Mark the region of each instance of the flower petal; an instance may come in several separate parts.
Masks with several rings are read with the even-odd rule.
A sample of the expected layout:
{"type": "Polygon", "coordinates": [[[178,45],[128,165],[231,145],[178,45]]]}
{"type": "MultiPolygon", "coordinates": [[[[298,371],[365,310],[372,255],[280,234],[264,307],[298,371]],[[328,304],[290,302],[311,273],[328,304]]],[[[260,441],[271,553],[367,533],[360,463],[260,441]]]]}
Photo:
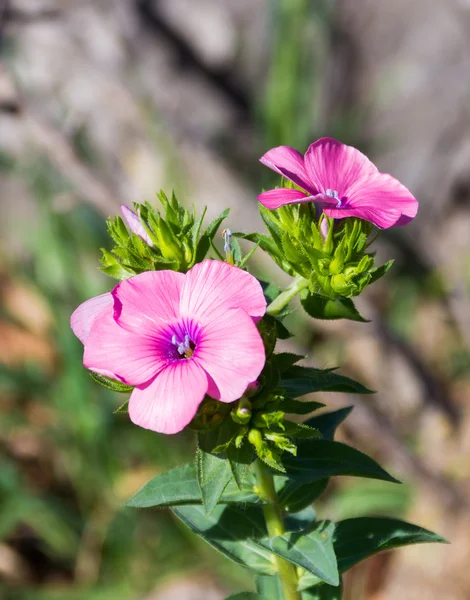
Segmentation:
{"type": "Polygon", "coordinates": [[[312,201],[312,197],[298,190],[287,188],[277,188],[263,192],[258,195],[259,202],[268,209],[273,210],[287,204],[299,203],[312,201]]]}
{"type": "Polygon", "coordinates": [[[85,344],[91,328],[96,319],[109,310],[110,313],[113,303],[113,299],[111,293],[106,293],[90,299],[80,305],[72,314],[70,320],[70,324],[73,331],[83,344],[85,344]]]}
{"type": "Polygon", "coordinates": [[[324,193],[328,190],[337,191],[340,199],[344,196],[349,196],[350,188],[362,185],[370,177],[378,171],[375,165],[363,154],[358,150],[342,143],[332,138],[321,138],[311,145],[308,149],[305,156],[305,166],[312,186],[316,188],[318,192],[324,193]]]}
{"type": "MultiPolygon", "coordinates": [[[[393,225],[401,224],[405,224],[410,221],[416,216],[418,209],[418,202],[408,189],[396,179],[388,174],[377,172],[350,191],[347,202],[348,207],[373,209],[378,211],[391,213],[394,211],[400,212],[399,216],[393,225]]],[[[384,228],[391,225],[378,225],[379,227],[384,228]]]]}
{"type": "Polygon", "coordinates": [[[129,415],[133,423],[145,428],[162,433],[171,434],[179,432],[191,421],[206,393],[208,386],[207,376],[203,369],[194,359],[176,361],[165,368],[148,384],[134,389],[130,398],[129,407],[129,415]]]}
{"type": "Polygon", "coordinates": [[[117,285],[112,292],[114,300],[114,317],[119,325],[136,334],[147,336],[152,332],[158,335],[161,331],[162,327],[176,322],[179,318],[179,307],[181,290],[186,275],[172,271],[149,271],[126,280],[117,285]]]}
{"type": "Polygon", "coordinates": [[[141,385],[153,378],[169,361],[165,353],[166,346],[161,336],[153,334],[140,335],[121,327],[114,319],[111,310],[94,323],[86,340],[83,362],[85,367],[100,374],[117,379],[129,385],[141,385]]]}
{"type": "Polygon", "coordinates": [[[211,377],[215,385],[211,381],[210,392],[212,396],[224,402],[233,402],[242,396],[249,384],[257,379],[265,364],[265,351],[261,337],[251,318],[243,310],[233,309],[219,314],[217,318],[208,323],[202,328],[199,341],[194,352],[194,357],[197,361],[211,377]]]}
{"type": "Polygon", "coordinates": [[[304,158],[301,153],[293,148],[286,146],[280,146],[271,149],[260,158],[260,162],[291,181],[303,189],[309,191],[313,191],[304,164],[304,158]]]}
{"type": "Polygon", "coordinates": [[[401,214],[399,210],[392,208],[387,208],[367,206],[360,206],[341,209],[331,209],[326,207],[323,209],[326,215],[335,219],[340,219],[348,217],[354,217],[366,220],[372,223],[382,230],[397,225],[401,217],[401,214]]]}
{"type": "Polygon", "coordinates": [[[186,274],[184,283],[181,293],[181,299],[180,308],[182,316],[199,321],[200,325],[213,320],[231,308],[241,308],[252,317],[258,319],[263,316],[266,310],[266,301],[260,283],[253,276],[239,268],[220,261],[212,260],[206,260],[201,263],[197,264],[186,274]]]}
{"type": "Polygon", "coordinates": [[[151,247],[154,245],[152,240],[142,224],[138,216],[134,212],[124,205],[121,205],[121,212],[130,230],[137,235],[151,247]]]}

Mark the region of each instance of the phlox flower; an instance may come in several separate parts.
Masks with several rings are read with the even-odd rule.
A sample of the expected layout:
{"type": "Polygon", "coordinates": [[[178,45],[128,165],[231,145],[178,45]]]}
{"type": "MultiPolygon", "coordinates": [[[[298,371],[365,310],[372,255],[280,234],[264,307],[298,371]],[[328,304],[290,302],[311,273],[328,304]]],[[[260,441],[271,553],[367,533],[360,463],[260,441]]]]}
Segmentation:
{"type": "Polygon", "coordinates": [[[71,317],[71,326],[75,334],[84,344],[84,365],[92,371],[134,386],[129,403],[129,414],[132,421],[141,427],[168,434],[179,432],[191,421],[206,394],[227,404],[240,398],[250,383],[257,379],[265,363],[264,345],[255,323],[265,314],[266,304],[260,284],[253,276],[238,268],[219,261],[205,260],[184,274],[172,271],[148,271],[119,283],[111,292],[91,299],[79,306],[71,317]]]}
{"type": "Polygon", "coordinates": [[[126,223],[129,228],[133,233],[137,235],[152,248],[154,244],[152,240],[142,224],[137,214],[124,205],[121,205],[121,212],[126,223]]]}
{"type": "Polygon", "coordinates": [[[383,229],[393,226],[406,224],[417,215],[418,202],[407,188],[391,175],[379,172],[377,168],[366,156],[356,149],[331,138],[323,138],[310,145],[304,156],[296,150],[287,146],[281,146],[271,149],[260,159],[262,163],[292,182],[301,189],[279,188],[261,193],[258,198],[262,205],[270,209],[275,209],[287,204],[309,202],[318,203],[328,217],[339,219],[347,217],[355,217],[366,220],[383,229]]]}

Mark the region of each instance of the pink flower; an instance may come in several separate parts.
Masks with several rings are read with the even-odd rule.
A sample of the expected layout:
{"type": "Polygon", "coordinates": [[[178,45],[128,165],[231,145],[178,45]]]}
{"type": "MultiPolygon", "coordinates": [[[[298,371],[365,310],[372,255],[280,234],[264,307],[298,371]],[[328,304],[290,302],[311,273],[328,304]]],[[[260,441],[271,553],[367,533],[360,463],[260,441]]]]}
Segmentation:
{"type": "Polygon", "coordinates": [[[192,419],[206,394],[223,402],[232,402],[240,398],[250,383],[257,379],[265,363],[264,346],[255,324],[265,314],[266,304],[260,284],[254,277],[238,268],[219,261],[205,260],[184,274],[171,271],[148,271],[120,283],[109,293],[89,300],[78,307],[71,317],[71,328],[85,345],[83,364],[90,370],[134,386],[129,405],[129,416],[134,423],[148,429],[169,434],[181,431],[192,419]]]}
{"type": "Polygon", "coordinates": [[[148,234],[144,227],[140,221],[138,215],[124,205],[121,205],[121,211],[122,215],[130,230],[141,238],[145,242],[151,247],[154,245],[152,240],[148,234]]]}
{"type": "Polygon", "coordinates": [[[261,193],[257,198],[267,209],[275,209],[287,204],[306,202],[319,203],[326,215],[336,219],[355,217],[369,221],[381,229],[385,229],[395,225],[405,225],[417,215],[418,202],[406,187],[390,175],[379,172],[375,165],[364,155],[356,149],[331,138],[323,138],[310,145],[304,157],[295,149],[286,146],[282,146],[271,149],[260,159],[262,163],[291,181],[304,191],[284,188],[275,189],[261,193]]]}

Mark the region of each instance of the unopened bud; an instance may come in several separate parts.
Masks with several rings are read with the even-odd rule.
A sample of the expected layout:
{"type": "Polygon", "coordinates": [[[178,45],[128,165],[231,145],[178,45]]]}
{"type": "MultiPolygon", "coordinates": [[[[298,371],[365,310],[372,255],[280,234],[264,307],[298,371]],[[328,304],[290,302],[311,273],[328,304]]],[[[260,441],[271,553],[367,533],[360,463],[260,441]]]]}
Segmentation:
{"type": "Polygon", "coordinates": [[[261,447],[263,440],[261,432],[257,429],[251,429],[248,435],[248,441],[256,448],[261,447]]]}

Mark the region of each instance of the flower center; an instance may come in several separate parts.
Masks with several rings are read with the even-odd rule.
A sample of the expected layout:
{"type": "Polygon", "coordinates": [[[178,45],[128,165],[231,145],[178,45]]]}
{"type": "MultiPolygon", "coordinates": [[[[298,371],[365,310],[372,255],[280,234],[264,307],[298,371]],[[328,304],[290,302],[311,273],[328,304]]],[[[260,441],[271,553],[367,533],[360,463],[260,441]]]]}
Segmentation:
{"type": "Polygon", "coordinates": [[[339,198],[338,192],[335,190],[327,189],[325,193],[326,195],[327,196],[336,200],[337,200],[337,208],[340,208],[342,205],[342,203],[340,199],[339,198]]]}
{"type": "Polygon", "coordinates": [[[177,351],[181,358],[191,358],[194,353],[195,345],[190,339],[189,335],[187,333],[184,337],[183,341],[180,341],[176,335],[172,335],[172,344],[177,347],[177,351]]]}

